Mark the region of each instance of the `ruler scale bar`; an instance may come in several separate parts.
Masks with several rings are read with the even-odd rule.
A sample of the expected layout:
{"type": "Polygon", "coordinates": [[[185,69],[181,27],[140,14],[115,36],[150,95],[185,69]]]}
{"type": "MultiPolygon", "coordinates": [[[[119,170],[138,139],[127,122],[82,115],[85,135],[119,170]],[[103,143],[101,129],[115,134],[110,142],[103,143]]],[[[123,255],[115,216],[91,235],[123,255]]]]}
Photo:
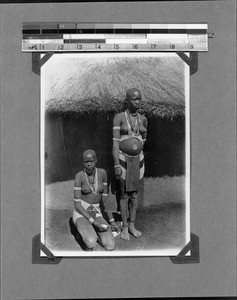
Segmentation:
{"type": "Polygon", "coordinates": [[[208,41],[207,24],[128,24],[118,23],[114,24],[110,23],[69,23],[24,23],[22,30],[22,51],[29,52],[68,52],[72,51],[76,52],[117,51],[168,51],[172,52],[179,51],[208,51],[208,41]]]}

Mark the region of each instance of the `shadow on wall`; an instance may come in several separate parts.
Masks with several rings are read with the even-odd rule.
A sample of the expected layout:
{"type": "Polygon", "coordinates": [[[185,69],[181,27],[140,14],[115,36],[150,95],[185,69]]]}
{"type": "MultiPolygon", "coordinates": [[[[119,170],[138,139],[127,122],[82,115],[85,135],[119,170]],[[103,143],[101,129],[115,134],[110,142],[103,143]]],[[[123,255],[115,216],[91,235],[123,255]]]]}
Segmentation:
{"type": "MultiPolygon", "coordinates": [[[[98,166],[107,170],[108,174],[108,178],[113,178],[112,134],[112,123],[114,114],[101,114],[97,113],[83,114],[70,113],[63,115],[52,113],[46,113],[45,132],[45,171],[46,185],[58,181],[62,181],[74,179],[76,173],[84,168],[82,161],[82,155],[85,150],[90,148],[96,151],[98,158],[98,166]]],[[[145,178],[151,177],[178,176],[184,175],[185,167],[185,119],[178,117],[172,120],[159,118],[152,119],[148,119],[148,134],[146,143],[144,148],[145,158],[145,178]]]]}

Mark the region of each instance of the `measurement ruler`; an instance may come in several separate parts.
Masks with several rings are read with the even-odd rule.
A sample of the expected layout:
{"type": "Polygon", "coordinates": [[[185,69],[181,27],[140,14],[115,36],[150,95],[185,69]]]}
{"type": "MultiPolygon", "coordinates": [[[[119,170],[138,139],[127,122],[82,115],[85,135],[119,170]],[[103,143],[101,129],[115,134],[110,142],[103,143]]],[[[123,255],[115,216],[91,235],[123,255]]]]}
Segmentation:
{"type": "Polygon", "coordinates": [[[150,51],[154,52],[161,51],[167,51],[171,52],[182,51],[208,51],[208,41],[207,24],[111,24],[103,23],[99,24],[81,23],[23,23],[22,51],[27,52],[78,52],[131,51],[150,51]]]}

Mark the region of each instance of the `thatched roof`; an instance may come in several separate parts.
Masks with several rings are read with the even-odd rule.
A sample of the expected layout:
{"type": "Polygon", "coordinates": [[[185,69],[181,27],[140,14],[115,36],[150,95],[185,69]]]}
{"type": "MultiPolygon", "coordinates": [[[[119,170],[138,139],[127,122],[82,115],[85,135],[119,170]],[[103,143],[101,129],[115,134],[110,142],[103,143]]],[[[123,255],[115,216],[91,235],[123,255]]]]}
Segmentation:
{"type": "Polygon", "coordinates": [[[118,112],[123,109],[126,90],[135,87],[141,90],[143,101],[141,112],[150,117],[158,116],[171,118],[184,115],[184,104],[185,100],[184,91],[184,64],[182,60],[178,57],[131,57],[93,58],[71,59],[63,60],[56,72],[51,77],[49,81],[50,85],[49,91],[46,97],[46,110],[50,112],[59,112],[66,113],[70,112],[85,113],[96,111],[105,113],[112,112],[118,112]]]}

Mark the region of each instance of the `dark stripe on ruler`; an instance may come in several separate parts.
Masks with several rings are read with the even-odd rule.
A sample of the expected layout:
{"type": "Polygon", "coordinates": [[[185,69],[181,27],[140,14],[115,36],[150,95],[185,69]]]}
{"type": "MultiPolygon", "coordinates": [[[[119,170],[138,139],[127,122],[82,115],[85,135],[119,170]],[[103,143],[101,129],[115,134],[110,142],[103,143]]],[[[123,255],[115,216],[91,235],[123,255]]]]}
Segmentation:
{"type": "Polygon", "coordinates": [[[187,29],[187,34],[206,34],[207,32],[207,30],[205,29],[187,29]]]}
{"type": "Polygon", "coordinates": [[[28,39],[32,40],[37,39],[63,39],[63,34],[44,34],[34,35],[26,34],[28,35],[23,35],[23,39],[28,39]]]}
{"type": "Polygon", "coordinates": [[[100,43],[104,43],[107,41],[104,39],[65,39],[62,41],[66,44],[71,43],[77,43],[81,44],[82,43],[95,43],[93,44],[100,43]]]}
{"type": "Polygon", "coordinates": [[[53,34],[58,33],[58,30],[56,29],[42,29],[42,34],[48,34],[46,33],[50,34],[53,34]]]}
{"type": "Polygon", "coordinates": [[[136,33],[137,34],[142,33],[140,34],[150,33],[150,29],[149,28],[141,29],[143,28],[138,29],[140,28],[134,28],[136,29],[132,29],[132,33],[136,33]]]}
{"type": "Polygon", "coordinates": [[[22,33],[25,34],[40,34],[40,30],[38,29],[34,29],[24,30],[23,28],[22,33]]]}
{"type": "Polygon", "coordinates": [[[114,30],[116,34],[131,34],[133,32],[132,29],[119,28],[115,28],[114,30]]]}
{"type": "Polygon", "coordinates": [[[151,28],[150,33],[168,33],[168,29],[154,29],[156,28],[152,29],[151,28]]]}
{"type": "Polygon", "coordinates": [[[207,30],[205,29],[171,29],[173,28],[165,29],[157,29],[159,28],[155,29],[156,28],[152,29],[151,28],[151,33],[161,33],[174,34],[172,33],[179,34],[185,33],[190,34],[203,34],[207,33],[207,30]]]}
{"type": "Polygon", "coordinates": [[[95,33],[95,29],[89,28],[88,29],[82,28],[77,28],[77,33],[82,34],[94,34],[95,33]]]}
{"type": "Polygon", "coordinates": [[[97,33],[100,34],[107,34],[114,33],[114,30],[112,29],[107,29],[109,28],[105,29],[101,28],[103,29],[97,29],[96,27],[96,35],[97,33]]]}
{"type": "Polygon", "coordinates": [[[60,33],[69,34],[77,33],[77,29],[58,29],[59,34],[60,33]]]}
{"type": "Polygon", "coordinates": [[[187,29],[168,29],[168,33],[173,33],[182,34],[186,34],[187,33],[187,29]]]}

